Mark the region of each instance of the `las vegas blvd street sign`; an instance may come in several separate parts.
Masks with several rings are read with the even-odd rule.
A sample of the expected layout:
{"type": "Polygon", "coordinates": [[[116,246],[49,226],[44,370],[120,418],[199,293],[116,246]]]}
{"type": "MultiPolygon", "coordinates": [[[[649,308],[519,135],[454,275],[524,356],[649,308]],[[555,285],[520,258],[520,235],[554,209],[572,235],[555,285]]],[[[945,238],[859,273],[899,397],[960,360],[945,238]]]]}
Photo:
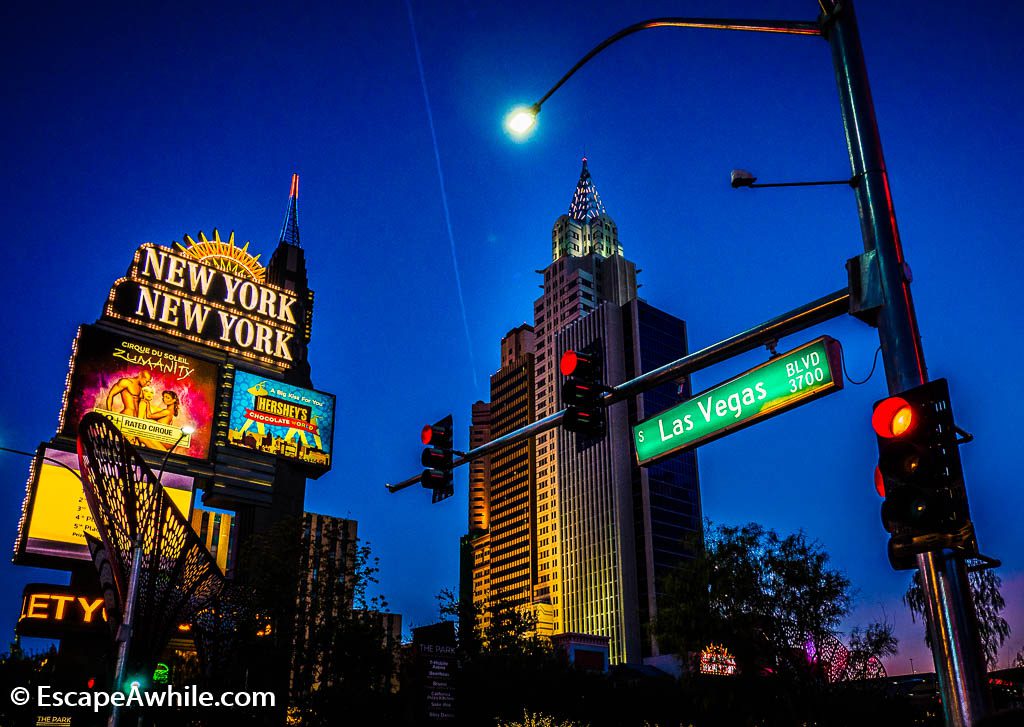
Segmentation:
{"type": "Polygon", "coordinates": [[[841,347],[839,342],[824,335],[798,348],[775,357],[763,364],[634,426],[633,433],[638,463],[644,466],[674,453],[698,446],[842,388],[841,347]]]}

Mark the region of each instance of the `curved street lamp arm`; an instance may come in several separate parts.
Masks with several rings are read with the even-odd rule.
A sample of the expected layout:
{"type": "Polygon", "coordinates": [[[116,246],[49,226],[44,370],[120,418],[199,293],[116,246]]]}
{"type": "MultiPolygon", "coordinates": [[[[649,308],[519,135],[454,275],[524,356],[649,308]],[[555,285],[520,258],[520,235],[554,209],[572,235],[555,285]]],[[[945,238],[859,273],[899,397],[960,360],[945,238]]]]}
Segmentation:
{"type": "Polygon", "coordinates": [[[661,27],[697,28],[723,30],[731,30],[817,36],[822,35],[818,22],[771,20],[748,20],[701,18],[683,18],[667,17],[647,20],[623,28],[600,43],[585,55],[538,101],[533,106],[534,112],[539,112],[541,105],[549,98],[572,76],[584,65],[610,45],[630,35],[643,30],[661,27]]]}
{"type": "MultiPolygon", "coordinates": [[[[84,480],[79,472],[66,464],[54,458],[47,456],[42,456],[42,459],[63,467],[76,476],[84,485],[84,480]]],[[[34,459],[37,457],[37,453],[20,450],[4,447],[0,447],[0,451],[27,456],[34,459]]]]}
{"type": "Polygon", "coordinates": [[[169,458],[171,454],[185,437],[189,434],[183,431],[182,433],[176,441],[163,457],[159,471],[156,477],[157,481],[162,485],[162,476],[169,458]]]}

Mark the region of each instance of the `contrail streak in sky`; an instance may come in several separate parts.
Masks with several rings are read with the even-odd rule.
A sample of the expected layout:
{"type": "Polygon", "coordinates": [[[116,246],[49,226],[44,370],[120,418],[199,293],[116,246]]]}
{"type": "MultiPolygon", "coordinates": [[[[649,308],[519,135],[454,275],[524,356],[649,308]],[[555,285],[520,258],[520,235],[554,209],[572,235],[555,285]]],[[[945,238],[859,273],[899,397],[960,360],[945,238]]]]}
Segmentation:
{"type": "Polygon", "coordinates": [[[445,222],[449,240],[459,304],[466,337],[471,369],[475,388],[479,388],[476,375],[475,360],[462,289],[461,279],[456,252],[455,243],[450,216],[445,182],[430,101],[411,4],[411,0],[405,0],[408,14],[414,48],[433,147],[440,189],[445,222]]]}

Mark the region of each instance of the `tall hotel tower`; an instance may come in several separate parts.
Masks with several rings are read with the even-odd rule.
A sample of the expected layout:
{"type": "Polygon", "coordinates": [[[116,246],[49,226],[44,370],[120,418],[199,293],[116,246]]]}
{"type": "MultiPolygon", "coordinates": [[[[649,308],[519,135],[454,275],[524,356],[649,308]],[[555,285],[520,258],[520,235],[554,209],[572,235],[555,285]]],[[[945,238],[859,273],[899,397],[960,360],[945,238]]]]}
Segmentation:
{"type": "MultiPolygon", "coordinates": [[[[501,450],[471,472],[470,500],[473,600],[484,614],[488,603],[502,602],[531,610],[542,634],[575,633],[608,637],[611,663],[635,663],[658,654],[657,644],[643,629],[657,613],[659,579],[687,554],[683,543],[688,534],[700,532],[701,516],[696,458],[692,452],[646,468],[638,468],[632,448],[630,425],[689,396],[689,382],[681,379],[609,408],[607,437],[587,442],[558,428],[501,450]]],[[[603,207],[585,160],[569,212],[556,220],[552,233],[552,262],[543,272],[543,293],[534,305],[534,324],[512,329],[501,342],[501,369],[491,377],[491,402],[474,405],[471,436],[483,442],[562,409],[558,361],[563,351],[597,342],[603,351],[605,384],[617,384],[686,354],[686,323],[637,299],[636,265],[623,257],[617,227],[603,207]]]]}

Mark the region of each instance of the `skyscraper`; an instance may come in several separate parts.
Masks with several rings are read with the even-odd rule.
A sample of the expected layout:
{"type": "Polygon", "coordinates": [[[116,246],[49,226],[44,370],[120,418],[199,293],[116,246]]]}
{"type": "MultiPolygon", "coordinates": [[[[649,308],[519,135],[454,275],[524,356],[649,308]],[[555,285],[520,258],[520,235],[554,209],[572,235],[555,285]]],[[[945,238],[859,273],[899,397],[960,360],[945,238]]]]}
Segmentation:
{"type": "MultiPolygon", "coordinates": [[[[490,551],[489,547],[490,497],[490,457],[483,457],[472,462],[469,466],[469,532],[463,540],[460,550],[460,600],[468,598],[478,610],[481,628],[488,625],[486,606],[490,591],[490,551]]],[[[476,448],[491,439],[490,403],[479,401],[472,406],[470,434],[470,449],[476,448]]],[[[460,624],[460,628],[473,628],[476,624],[460,624]]]]}
{"type": "MultiPolygon", "coordinates": [[[[488,484],[472,485],[471,513],[477,495],[484,492],[490,518],[486,538],[474,540],[474,600],[480,603],[498,600],[531,606],[546,633],[574,632],[609,637],[611,663],[635,662],[657,653],[657,644],[644,635],[644,627],[657,612],[658,578],[685,556],[684,535],[700,530],[699,488],[693,452],[645,469],[638,468],[632,449],[630,424],[671,405],[688,394],[688,382],[681,380],[609,408],[607,436],[589,443],[557,428],[492,456],[485,477],[488,484]],[[490,579],[485,587],[481,576],[486,565],[490,579]]],[[[624,258],[616,224],[606,212],[585,160],[568,213],[557,218],[552,231],[552,263],[543,270],[543,292],[534,305],[534,326],[513,329],[502,342],[502,367],[492,378],[492,398],[489,411],[490,436],[494,437],[562,409],[558,360],[564,350],[597,343],[603,355],[605,384],[616,384],[686,354],[686,323],[637,299],[636,266],[624,258]],[[532,412],[520,393],[533,388],[532,412]]]]}
{"type": "MultiPolygon", "coordinates": [[[[619,306],[636,297],[636,267],[623,257],[616,224],[604,209],[584,158],[581,174],[568,213],[557,218],[552,231],[552,263],[543,270],[543,294],[534,303],[535,332],[537,339],[536,369],[537,373],[536,417],[542,418],[558,411],[558,354],[555,348],[555,335],[563,328],[590,313],[604,300],[619,306]]],[[[536,437],[537,463],[538,581],[534,594],[535,601],[550,604],[556,632],[564,632],[566,628],[562,582],[562,540],[558,478],[558,449],[561,430],[555,429],[536,437]]]]}

